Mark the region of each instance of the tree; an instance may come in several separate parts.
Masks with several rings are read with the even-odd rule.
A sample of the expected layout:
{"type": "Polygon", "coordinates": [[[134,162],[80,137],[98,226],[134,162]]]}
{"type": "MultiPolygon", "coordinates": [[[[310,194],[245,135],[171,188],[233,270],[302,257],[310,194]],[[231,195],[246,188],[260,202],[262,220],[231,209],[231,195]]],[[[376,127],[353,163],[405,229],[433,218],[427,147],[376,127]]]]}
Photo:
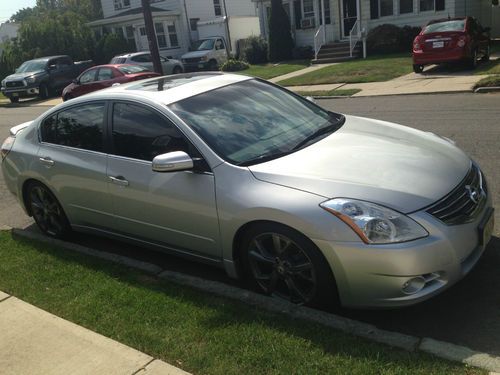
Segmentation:
{"type": "Polygon", "coordinates": [[[271,0],[271,12],[269,22],[269,60],[274,62],[286,60],[292,58],[292,52],[294,45],[290,30],[290,22],[288,16],[285,11],[282,4],[282,0],[271,0]]]}

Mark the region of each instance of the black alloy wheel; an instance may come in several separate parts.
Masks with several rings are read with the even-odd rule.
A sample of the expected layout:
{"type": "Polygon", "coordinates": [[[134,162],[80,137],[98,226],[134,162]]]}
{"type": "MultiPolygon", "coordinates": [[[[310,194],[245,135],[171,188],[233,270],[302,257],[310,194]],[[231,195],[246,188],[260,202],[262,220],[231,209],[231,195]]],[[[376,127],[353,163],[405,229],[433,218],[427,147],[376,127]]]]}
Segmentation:
{"type": "Polygon", "coordinates": [[[309,239],[292,229],[285,226],[273,223],[255,226],[246,234],[243,240],[243,259],[247,277],[252,283],[255,288],[269,295],[287,300],[295,304],[302,304],[318,306],[333,306],[338,304],[336,284],[330,269],[321,253],[309,239]]]}
{"type": "Polygon", "coordinates": [[[34,182],[28,186],[26,195],[31,213],[37,225],[44,234],[57,238],[64,238],[71,230],[70,225],[66,216],[61,206],[54,195],[49,190],[47,187],[39,183],[34,182]]]}

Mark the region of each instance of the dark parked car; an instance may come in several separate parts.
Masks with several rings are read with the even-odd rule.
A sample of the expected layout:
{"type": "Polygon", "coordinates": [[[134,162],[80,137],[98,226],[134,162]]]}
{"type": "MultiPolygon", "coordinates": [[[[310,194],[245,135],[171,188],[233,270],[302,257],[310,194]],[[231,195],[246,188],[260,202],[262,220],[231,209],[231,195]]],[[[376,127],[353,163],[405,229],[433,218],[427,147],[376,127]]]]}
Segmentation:
{"type": "Polygon", "coordinates": [[[16,69],[15,73],[5,78],[1,83],[1,91],[6,96],[14,103],[18,102],[20,98],[38,96],[42,98],[46,98],[53,94],[59,92],[84,70],[95,64],[91,60],[78,62],[74,62],[69,56],[65,55],[57,56],[44,57],[23,62],[20,67],[16,69]]]}
{"type": "Polygon", "coordinates": [[[152,72],[148,69],[144,67],[136,65],[120,64],[115,64],[113,65],[102,65],[90,68],[83,73],[63,90],[62,97],[64,101],[95,91],[110,87],[115,84],[120,84],[133,81],[160,76],[158,73],[152,72]]]}
{"type": "Polygon", "coordinates": [[[454,62],[467,62],[470,68],[475,68],[479,57],[485,60],[489,60],[490,48],[490,39],[489,34],[490,28],[483,28],[478,21],[471,17],[461,17],[463,18],[440,19],[429,22],[415,39],[413,43],[413,68],[416,73],[421,73],[425,65],[454,62]]]}

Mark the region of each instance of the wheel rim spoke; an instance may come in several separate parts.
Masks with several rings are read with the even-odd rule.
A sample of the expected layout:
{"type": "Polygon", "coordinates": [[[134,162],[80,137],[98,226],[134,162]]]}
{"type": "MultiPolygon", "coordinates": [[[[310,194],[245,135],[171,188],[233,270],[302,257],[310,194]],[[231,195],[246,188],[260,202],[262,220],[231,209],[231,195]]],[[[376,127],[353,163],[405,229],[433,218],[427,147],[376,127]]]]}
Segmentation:
{"type": "Polygon", "coordinates": [[[294,301],[293,295],[294,296],[298,297],[300,303],[304,303],[309,301],[309,297],[302,292],[295,282],[291,277],[287,277],[286,279],[285,277],[285,282],[289,290],[290,294],[290,298],[293,303],[294,301]]]}
{"type": "Polygon", "coordinates": [[[261,253],[260,253],[256,251],[250,251],[249,253],[249,257],[250,256],[257,261],[268,264],[274,264],[275,262],[275,260],[273,258],[267,257],[261,253]]]}

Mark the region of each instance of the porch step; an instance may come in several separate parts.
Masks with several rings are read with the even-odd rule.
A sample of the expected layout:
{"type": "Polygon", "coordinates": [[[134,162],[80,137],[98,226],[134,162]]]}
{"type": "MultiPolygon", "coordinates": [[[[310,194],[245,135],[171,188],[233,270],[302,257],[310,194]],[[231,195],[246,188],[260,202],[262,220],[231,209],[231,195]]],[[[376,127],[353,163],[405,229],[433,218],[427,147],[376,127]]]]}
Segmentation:
{"type": "Polygon", "coordinates": [[[318,54],[317,59],[311,61],[312,64],[316,64],[336,62],[340,62],[349,60],[360,57],[361,53],[361,43],[357,43],[353,51],[353,57],[350,56],[350,46],[349,42],[338,42],[336,43],[331,43],[323,45],[320,50],[318,54]]]}

